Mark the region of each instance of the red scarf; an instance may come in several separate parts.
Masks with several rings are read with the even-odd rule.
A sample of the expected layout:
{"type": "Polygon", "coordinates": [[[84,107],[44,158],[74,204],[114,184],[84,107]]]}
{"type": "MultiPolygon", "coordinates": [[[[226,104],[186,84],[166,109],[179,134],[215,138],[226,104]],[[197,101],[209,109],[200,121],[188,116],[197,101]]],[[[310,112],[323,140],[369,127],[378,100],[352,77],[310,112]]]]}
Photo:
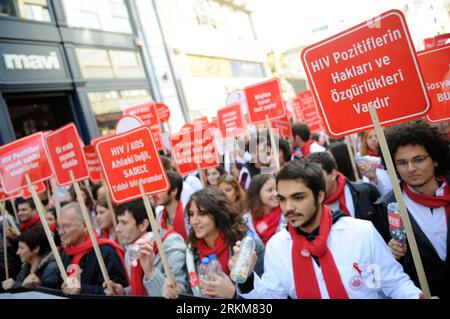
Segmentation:
{"type": "Polygon", "coordinates": [[[445,183],[444,195],[440,196],[430,196],[419,194],[414,192],[404,183],[402,183],[402,188],[405,193],[415,202],[424,206],[431,208],[438,208],[444,206],[445,208],[446,219],[448,224],[449,219],[450,207],[450,190],[448,181],[442,176],[437,176],[437,178],[445,183]]]}
{"type": "MultiPolygon", "coordinates": [[[[64,248],[67,255],[71,257],[71,264],[75,264],[79,265],[84,256],[89,253],[93,250],[93,245],[89,236],[82,242],[78,245],[74,247],[69,247],[67,246],[64,248]]],[[[109,245],[114,248],[122,263],[123,268],[126,274],[126,269],[124,259],[124,250],[115,242],[108,239],[98,238],[97,237],[97,241],[99,246],[104,245],[109,245]]],[[[128,276],[127,279],[128,282],[128,276]]]]}
{"type": "Polygon", "coordinates": [[[379,156],[378,152],[373,150],[368,147],[367,148],[366,153],[368,154],[365,154],[371,156],[375,157],[379,157],[379,156]]]}
{"type": "Polygon", "coordinates": [[[31,228],[36,225],[41,224],[41,221],[39,216],[37,213],[27,221],[20,224],[19,226],[19,230],[22,232],[30,228],[31,228]]]}
{"type": "MultiPolygon", "coordinates": [[[[142,267],[139,262],[135,267],[131,266],[130,277],[130,282],[131,292],[133,296],[148,296],[147,291],[143,283],[144,273],[142,267]]],[[[172,230],[167,230],[161,240],[163,243],[167,237],[171,234],[174,233],[172,230]]],[[[153,247],[154,252],[155,256],[158,254],[158,249],[156,243],[155,243],[153,247]]]]}
{"type": "Polygon", "coordinates": [[[56,221],[53,225],[49,226],[50,231],[53,233],[55,233],[56,229],[58,225],[57,226],[57,222],[56,221]]]}
{"type": "Polygon", "coordinates": [[[336,192],[326,199],[324,203],[329,204],[333,203],[337,200],[339,200],[340,210],[341,210],[350,217],[351,215],[346,205],[345,194],[345,189],[346,181],[345,177],[342,173],[338,173],[337,178],[337,182],[338,184],[336,192]]]}
{"type": "Polygon", "coordinates": [[[289,231],[293,241],[292,252],[292,258],[295,286],[297,298],[306,299],[320,299],[321,295],[313,265],[313,260],[311,255],[318,257],[320,265],[327,289],[329,295],[331,299],[348,299],[348,295],[345,289],[341,278],[333,257],[327,246],[327,239],[332,226],[332,219],[331,212],[328,206],[322,204],[322,216],[320,224],[319,234],[313,241],[308,241],[305,236],[297,233],[297,230],[289,225],[289,231]]]}
{"type": "Polygon", "coordinates": [[[203,239],[196,240],[195,245],[200,254],[200,258],[207,257],[212,254],[216,254],[221,266],[224,273],[229,274],[228,263],[230,255],[229,246],[225,240],[224,236],[221,232],[214,243],[214,248],[210,248],[203,239]]]}
{"type": "Polygon", "coordinates": [[[274,208],[268,213],[264,215],[259,219],[254,221],[254,227],[256,232],[261,239],[265,245],[274,234],[275,234],[280,222],[281,214],[282,216],[281,209],[278,205],[276,208],[274,208]]]}
{"type": "Polygon", "coordinates": [[[305,144],[301,149],[301,150],[303,157],[307,157],[311,152],[310,150],[311,146],[315,141],[311,139],[309,140],[305,143],[305,144]]]}
{"type": "Polygon", "coordinates": [[[184,213],[183,204],[180,199],[178,202],[178,204],[174,218],[173,225],[173,227],[168,227],[167,224],[167,213],[165,209],[163,210],[161,220],[161,226],[162,228],[167,230],[172,229],[183,237],[184,241],[187,242],[188,238],[188,236],[185,225],[184,213]]]}

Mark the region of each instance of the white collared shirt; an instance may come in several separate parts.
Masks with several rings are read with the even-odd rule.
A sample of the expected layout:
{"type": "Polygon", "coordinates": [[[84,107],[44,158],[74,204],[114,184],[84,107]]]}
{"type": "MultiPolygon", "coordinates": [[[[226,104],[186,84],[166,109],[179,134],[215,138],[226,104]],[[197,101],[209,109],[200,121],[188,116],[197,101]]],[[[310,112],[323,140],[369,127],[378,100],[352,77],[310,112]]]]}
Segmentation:
{"type": "MultiPolygon", "coordinates": [[[[352,217],[355,217],[355,210],[352,195],[350,190],[347,184],[346,184],[344,188],[344,192],[346,205],[348,210],[352,217]]],[[[336,211],[341,210],[339,202],[339,200],[337,200],[334,202],[326,205],[332,210],[330,211],[336,211]]]]}
{"type": "MultiPolygon", "coordinates": [[[[431,243],[435,249],[441,260],[446,260],[447,256],[447,231],[448,233],[447,223],[444,206],[433,209],[422,205],[414,201],[403,191],[404,200],[407,208],[431,243]]],[[[436,196],[443,196],[445,188],[445,183],[443,183],[436,192],[436,196]]],[[[414,192],[414,190],[410,188],[410,190],[414,192]]]]}
{"type": "MultiPolygon", "coordinates": [[[[419,298],[420,291],[404,272],[402,267],[394,258],[390,250],[371,222],[354,218],[342,217],[332,227],[327,240],[327,244],[332,254],[346,292],[351,299],[379,299],[385,297],[403,299],[410,298],[414,299],[419,298]],[[357,263],[358,267],[362,272],[360,277],[353,263],[357,263]],[[360,284],[355,287],[355,279],[361,278],[360,284]]],[[[297,298],[292,263],[292,239],[288,230],[284,229],[272,237],[266,246],[264,262],[264,273],[261,278],[254,272],[254,289],[246,294],[239,293],[242,297],[252,299],[272,298],[276,299],[297,298]]],[[[328,293],[321,269],[314,261],[314,269],[322,298],[330,298],[328,293]]]]}

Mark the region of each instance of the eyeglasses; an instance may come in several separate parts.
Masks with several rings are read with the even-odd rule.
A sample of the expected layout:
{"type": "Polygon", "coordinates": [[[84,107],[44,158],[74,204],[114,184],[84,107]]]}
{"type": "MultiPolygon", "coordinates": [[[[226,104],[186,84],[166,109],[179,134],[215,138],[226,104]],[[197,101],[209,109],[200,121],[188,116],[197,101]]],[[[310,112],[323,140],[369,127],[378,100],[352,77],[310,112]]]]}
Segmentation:
{"type": "Polygon", "coordinates": [[[59,225],[56,227],[56,231],[62,230],[65,231],[68,229],[73,228],[75,226],[83,224],[83,222],[79,222],[77,223],[65,225],[59,225]]]}
{"type": "Polygon", "coordinates": [[[430,155],[420,155],[422,156],[417,156],[413,158],[410,160],[402,160],[396,161],[396,164],[397,168],[402,169],[403,169],[407,168],[410,162],[415,166],[419,166],[423,164],[430,155]]]}

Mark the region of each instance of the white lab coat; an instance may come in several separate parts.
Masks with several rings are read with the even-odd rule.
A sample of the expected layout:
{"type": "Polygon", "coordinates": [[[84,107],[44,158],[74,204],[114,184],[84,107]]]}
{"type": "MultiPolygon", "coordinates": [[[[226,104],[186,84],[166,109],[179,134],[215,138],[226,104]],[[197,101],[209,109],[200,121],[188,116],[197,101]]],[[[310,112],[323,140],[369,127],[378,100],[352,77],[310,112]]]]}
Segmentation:
{"type": "MultiPolygon", "coordinates": [[[[385,296],[389,298],[418,298],[420,291],[404,272],[402,267],[394,258],[388,247],[374,227],[371,222],[348,217],[341,217],[332,227],[327,242],[332,254],[349,298],[354,299],[379,299],[385,296]],[[363,284],[356,288],[351,288],[351,284],[358,275],[358,271],[353,266],[355,261],[362,272],[362,280],[363,284]],[[372,279],[380,279],[374,284],[372,279]]],[[[264,263],[264,273],[261,278],[254,274],[254,289],[246,294],[240,293],[241,297],[253,299],[269,298],[276,299],[297,298],[295,288],[291,254],[292,246],[292,240],[288,231],[283,229],[269,240],[266,247],[264,263]]],[[[313,265],[323,300],[329,297],[321,270],[314,261],[313,265]]]]}

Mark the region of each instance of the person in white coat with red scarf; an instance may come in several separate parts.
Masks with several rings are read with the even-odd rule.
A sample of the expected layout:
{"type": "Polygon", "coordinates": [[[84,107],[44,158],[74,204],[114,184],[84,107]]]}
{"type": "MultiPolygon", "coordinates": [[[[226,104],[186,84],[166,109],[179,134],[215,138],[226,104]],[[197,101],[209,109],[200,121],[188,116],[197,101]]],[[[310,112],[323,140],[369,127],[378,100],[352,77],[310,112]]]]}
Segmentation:
{"type": "MultiPolygon", "coordinates": [[[[395,260],[388,247],[371,222],[352,218],[339,211],[334,213],[324,204],[325,190],[325,182],[320,166],[305,159],[290,161],[277,175],[277,190],[281,208],[289,226],[273,236],[267,244],[264,265],[264,274],[260,277],[252,272],[246,282],[238,285],[239,295],[245,298],[267,298],[284,299],[288,297],[306,299],[351,299],[364,298],[372,299],[385,298],[421,298],[421,292],[404,272],[401,265],[395,260]]],[[[234,248],[236,257],[239,250],[239,242],[234,248]]],[[[234,265],[236,258],[230,260],[230,268],[234,265]]]]}

